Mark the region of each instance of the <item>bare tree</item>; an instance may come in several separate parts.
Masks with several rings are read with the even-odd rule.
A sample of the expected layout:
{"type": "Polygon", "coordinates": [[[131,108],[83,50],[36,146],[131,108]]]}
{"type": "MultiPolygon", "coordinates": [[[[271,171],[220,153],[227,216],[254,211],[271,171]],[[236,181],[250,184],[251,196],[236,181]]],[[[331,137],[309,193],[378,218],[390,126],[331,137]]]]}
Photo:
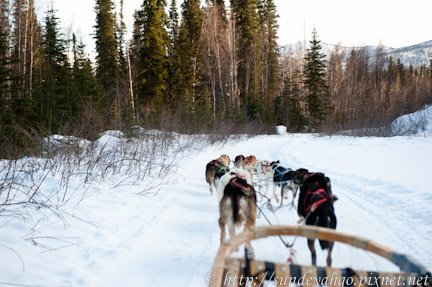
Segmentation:
{"type": "Polygon", "coordinates": [[[209,86],[212,97],[212,106],[213,118],[216,119],[217,114],[223,114],[227,112],[226,101],[226,96],[228,92],[225,87],[228,87],[228,83],[229,79],[228,75],[229,71],[226,67],[229,65],[228,37],[227,32],[228,28],[228,24],[221,14],[221,11],[217,5],[209,5],[205,12],[204,23],[202,33],[203,37],[204,55],[203,57],[206,68],[206,77],[209,81],[209,86]]]}
{"type": "MultiPolygon", "coordinates": [[[[228,86],[229,88],[229,92],[228,99],[229,97],[230,106],[235,107],[234,111],[238,112],[240,108],[240,92],[238,84],[238,76],[237,72],[238,70],[237,47],[237,35],[236,30],[237,30],[235,21],[234,16],[233,8],[231,6],[230,15],[230,19],[227,32],[228,47],[229,57],[229,82],[228,86]]],[[[232,115],[233,111],[231,108],[230,115],[232,115]]]]}

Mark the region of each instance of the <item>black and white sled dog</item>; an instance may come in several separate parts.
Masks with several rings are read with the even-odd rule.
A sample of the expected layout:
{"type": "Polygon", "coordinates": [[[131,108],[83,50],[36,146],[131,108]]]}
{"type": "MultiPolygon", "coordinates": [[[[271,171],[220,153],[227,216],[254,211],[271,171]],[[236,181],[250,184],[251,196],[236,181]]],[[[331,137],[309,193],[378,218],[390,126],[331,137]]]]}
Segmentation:
{"type": "Polygon", "coordinates": [[[273,172],[273,181],[274,185],[273,190],[274,196],[277,202],[279,202],[278,192],[277,191],[277,187],[279,187],[281,191],[280,190],[281,197],[280,206],[282,206],[284,198],[288,198],[288,191],[291,191],[292,197],[291,205],[294,206],[294,201],[296,197],[299,186],[294,182],[293,178],[294,170],[281,166],[279,161],[274,161],[269,164],[273,172]]]}

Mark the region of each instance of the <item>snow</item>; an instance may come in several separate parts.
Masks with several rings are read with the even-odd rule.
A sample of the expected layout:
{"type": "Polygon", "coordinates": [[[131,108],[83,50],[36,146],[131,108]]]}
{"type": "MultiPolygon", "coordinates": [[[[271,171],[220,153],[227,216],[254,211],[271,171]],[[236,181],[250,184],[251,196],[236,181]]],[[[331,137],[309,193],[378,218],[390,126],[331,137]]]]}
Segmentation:
{"type": "Polygon", "coordinates": [[[339,135],[360,136],[417,136],[432,137],[432,105],[427,105],[423,107],[423,108],[416,112],[400,116],[388,125],[383,126],[378,128],[367,128],[350,130],[342,131],[338,133],[339,135]]]}
{"type": "Polygon", "coordinates": [[[432,136],[432,105],[425,107],[419,111],[401,116],[391,123],[391,127],[393,134],[404,135],[415,135],[432,136]]]}
{"type": "Polygon", "coordinates": [[[282,125],[278,125],[277,127],[276,125],[276,133],[279,135],[286,135],[287,133],[287,127],[282,125]]]}
{"type": "MultiPolygon", "coordinates": [[[[218,207],[216,194],[210,195],[204,176],[205,164],[225,152],[232,158],[239,154],[254,154],[260,159],[280,160],[282,165],[293,169],[305,167],[312,171],[322,171],[332,179],[333,191],[340,199],[335,203],[339,231],[366,237],[401,253],[409,254],[430,270],[432,269],[432,252],[430,248],[432,229],[432,196],[429,177],[432,170],[432,140],[430,130],[420,136],[401,136],[389,138],[331,136],[322,136],[310,134],[289,134],[260,136],[227,141],[222,144],[207,145],[205,138],[173,134],[178,143],[158,151],[152,160],[162,162],[162,158],[172,158],[170,172],[161,180],[156,173],[131,177],[117,169],[105,176],[97,176],[84,188],[82,182],[85,176],[73,175],[69,180],[69,191],[77,197],[61,207],[58,215],[55,210],[25,208],[25,216],[0,216],[0,281],[2,285],[13,284],[40,286],[180,286],[196,287],[205,286],[204,276],[211,268],[219,246],[218,207]],[[161,181],[156,190],[147,190],[155,181],[161,181]]],[[[334,266],[370,270],[397,271],[396,267],[375,255],[341,244],[335,244],[333,261],[334,266]]],[[[277,237],[253,242],[257,258],[286,263],[288,253],[277,237]]],[[[122,156],[116,146],[132,151],[135,146],[125,142],[124,135],[116,132],[106,132],[92,145],[98,148],[107,147],[107,154],[122,156]]],[[[273,213],[264,207],[264,212],[274,224],[296,224],[298,218],[295,210],[285,207],[273,213]]],[[[51,171],[40,186],[45,195],[61,188],[61,174],[51,171]]],[[[296,242],[297,260],[302,264],[310,264],[310,258],[305,239],[299,238],[296,242]]],[[[318,264],[325,265],[325,253],[318,250],[318,264]]],[[[261,215],[257,221],[260,226],[268,225],[261,215]]],[[[23,162],[34,160],[43,166],[43,160],[25,158],[23,162]]],[[[158,137],[152,130],[152,136],[158,137]]]]}
{"type": "Polygon", "coordinates": [[[55,134],[50,136],[46,137],[42,140],[42,150],[46,151],[46,152],[55,150],[56,149],[75,147],[76,147],[80,149],[84,149],[88,148],[91,143],[91,142],[85,139],[80,138],[72,136],[67,136],[55,134]]]}

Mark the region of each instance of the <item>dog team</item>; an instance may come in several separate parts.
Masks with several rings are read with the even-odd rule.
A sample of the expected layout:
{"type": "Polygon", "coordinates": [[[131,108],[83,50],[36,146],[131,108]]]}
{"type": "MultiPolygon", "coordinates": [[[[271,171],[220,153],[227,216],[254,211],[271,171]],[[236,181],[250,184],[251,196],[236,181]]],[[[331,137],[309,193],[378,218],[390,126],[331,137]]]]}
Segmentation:
{"type": "MultiPolygon", "coordinates": [[[[258,160],[254,155],[245,156],[241,155],[236,156],[231,167],[231,160],[228,155],[224,154],[218,158],[211,161],[206,165],[205,177],[211,194],[216,193],[219,205],[219,225],[221,234],[220,239],[221,244],[225,241],[227,225],[230,237],[235,236],[235,229],[244,224],[244,230],[252,230],[256,226],[257,210],[257,192],[254,186],[254,180],[259,183],[272,181],[274,198],[279,202],[279,191],[280,189],[281,204],[288,191],[292,191],[292,206],[296,197],[298,189],[300,189],[298,198],[297,211],[301,221],[308,225],[314,225],[329,228],[336,229],[337,221],[334,210],[333,203],[338,199],[332,193],[330,179],[322,173],[316,172],[310,172],[303,167],[296,170],[282,166],[279,161],[258,160]]],[[[323,250],[327,248],[327,265],[331,267],[332,261],[331,255],[334,243],[320,240],[320,245],[323,250]]],[[[316,252],[314,244],[315,239],[308,238],[308,246],[311,253],[312,265],[316,265],[316,252]]],[[[251,242],[246,242],[246,254],[251,258],[255,257],[251,242]]]]}

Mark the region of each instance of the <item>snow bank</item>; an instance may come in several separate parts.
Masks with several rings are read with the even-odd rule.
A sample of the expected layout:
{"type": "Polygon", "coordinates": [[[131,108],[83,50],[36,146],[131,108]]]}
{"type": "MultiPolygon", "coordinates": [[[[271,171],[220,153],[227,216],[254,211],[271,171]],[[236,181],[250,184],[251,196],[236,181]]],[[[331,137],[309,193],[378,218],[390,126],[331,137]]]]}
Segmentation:
{"type": "Polygon", "coordinates": [[[426,106],[426,107],[416,112],[398,117],[395,121],[392,122],[390,126],[393,134],[398,135],[413,135],[428,136],[432,136],[432,106],[426,106]]]}
{"type": "Polygon", "coordinates": [[[376,128],[368,128],[348,130],[339,132],[338,135],[359,136],[384,136],[388,137],[395,136],[417,136],[432,137],[432,106],[427,106],[422,109],[416,112],[409,114],[403,115],[399,117],[390,124],[388,125],[376,128]]]}
{"type": "MultiPolygon", "coordinates": [[[[1,282],[7,284],[39,286],[137,286],[178,286],[199,287],[206,286],[204,276],[211,268],[219,246],[218,205],[215,193],[210,195],[204,177],[205,164],[225,152],[232,158],[239,154],[253,154],[259,158],[281,161],[281,165],[293,168],[305,167],[312,171],[323,172],[331,178],[333,191],[339,198],[335,205],[339,231],[366,237],[401,253],[407,253],[432,270],[432,251],[429,246],[432,232],[432,198],[430,190],[430,172],[432,168],[432,153],[430,137],[359,138],[339,136],[326,137],[307,134],[289,134],[283,137],[277,135],[256,137],[214,146],[189,145],[198,142],[197,137],[181,136],[183,150],[174,144],[165,146],[150,162],[156,165],[161,157],[175,157],[171,163],[179,166],[167,175],[168,184],[162,186],[159,192],[148,191],[145,196],[137,196],[155,177],[144,176],[140,179],[114,171],[109,176],[92,178],[86,197],[78,204],[67,204],[61,216],[54,216],[51,210],[27,210],[29,217],[0,216],[0,257],[5,264],[0,265],[1,282]]],[[[335,267],[387,271],[397,271],[396,267],[381,258],[341,244],[335,244],[333,262],[335,267]]],[[[257,258],[286,263],[288,252],[277,237],[253,242],[257,258]]],[[[295,210],[285,207],[273,213],[263,206],[264,211],[273,224],[296,224],[298,218],[295,210]]],[[[299,264],[310,264],[310,258],[305,239],[299,238],[294,246],[299,264]]],[[[51,172],[41,188],[46,191],[62,185],[59,173],[51,172]]],[[[81,186],[82,177],[72,177],[70,191],[81,186]]],[[[318,249],[318,265],[325,265],[325,253],[318,249]]],[[[100,139],[120,140],[115,134],[103,134],[100,139]]],[[[257,220],[257,225],[268,225],[261,215],[257,220]]],[[[290,243],[294,238],[286,237],[290,243]]]]}

